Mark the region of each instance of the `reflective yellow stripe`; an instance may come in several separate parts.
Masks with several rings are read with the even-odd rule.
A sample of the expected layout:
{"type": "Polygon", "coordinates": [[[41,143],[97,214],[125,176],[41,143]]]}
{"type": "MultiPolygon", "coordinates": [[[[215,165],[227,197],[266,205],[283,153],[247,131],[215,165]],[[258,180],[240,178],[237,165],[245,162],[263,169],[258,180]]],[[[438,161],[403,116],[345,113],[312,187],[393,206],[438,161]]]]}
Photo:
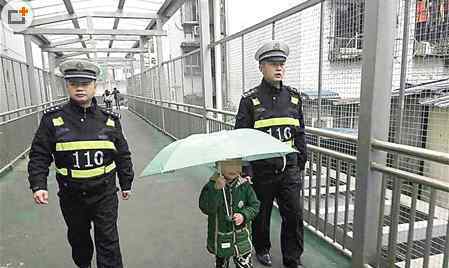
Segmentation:
{"type": "Polygon", "coordinates": [[[62,174],[60,175],[67,176],[68,174],[68,170],[66,168],[62,168],[60,169],[56,168],[57,173],[62,174]]]}
{"type": "MultiPolygon", "coordinates": [[[[114,161],[113,163],[107,166],[104,166],[92,169],[84,170],[71,170],[71,177],[74,178],[89,178],[102,175],[110,172],[116,168],[116,165],[114,161]]],[[[68,175],[68,170],[65,168],[58,169],[57,167],[56,171],[60,174],[66,176],[68,175]]]]}
{"type": "Polygon", "coordinates": [[[81,141],[69,142],[57,143],[56,146],[56,151],[67,151],[77,150],[98,149],[109,149],[116,150],[114,143],[110,141],[100,140],[98,141],[81,141]]]}
{"type": "Polygon", "coordinates": [[[56,117],[58,118],[53,118],[52,121],[54,126],[60,126],[64,125],[64,121],[63,121],[62,117],[56,117]]]}
{"type": "Polygon", "coordinates": [[[255,106],[260,105],[260,102],[258,98],[252,98],[253,105],[255,106]]]}
{"type": "Polygon", "coordinates": [[[115,127],[115,122],[111,119],[109,117],[106,123],[106,125],[111,127],[115,127]]]}
{"type": "Polygon", "coordinates": [[[294,104],[298,104],[299,103],[299,99],[296,97],[292,96],[291,98],[291,102],[294,104]]]}
{"type": "Polygon", "coordinates": [[[71,170],[72,179],[73,178],[88,178],[97,176],[102,175],[108,173],[114,169],[116,166],[114,161],[113,163],[105,167],[100,167],[92,169],[86,170],[71,170]]]}
{"type": "Polygon", "coordinates": [[[260,128],[274,126],[288,125],[299,126],[300,124],[299,120],[297,119],[287,117],[283,117],[281,118],[272,118],[268,119],[260,120],[255,121],[254,127],[256,128],[260,128]]]}

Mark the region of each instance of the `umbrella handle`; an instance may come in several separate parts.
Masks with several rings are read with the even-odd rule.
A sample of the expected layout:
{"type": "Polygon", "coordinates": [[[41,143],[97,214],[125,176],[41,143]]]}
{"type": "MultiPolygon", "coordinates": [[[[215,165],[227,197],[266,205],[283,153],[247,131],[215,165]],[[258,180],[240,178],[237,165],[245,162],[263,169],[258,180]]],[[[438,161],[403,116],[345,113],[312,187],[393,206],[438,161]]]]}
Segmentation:
{"type": "MultiPolygon", "coordinates": [[[[230,216],[230,212],[229,209],[226,195],[225,191],[225,187],[223,187],[222,189],[225,205],[226,213],[229,219],[230,216]]],[[[222,176],[221,165],[221,163],[219,162],[217,167],[219,172],[220,176],[222,176]]]]}
{"type": "Polygon", "coordinates": [[[227,216],[230,217],[230,214],[228,204],[226,195],[224,187],[223,186],[222,190],[224,198],[225,205],[226,211],[227,216]]]}

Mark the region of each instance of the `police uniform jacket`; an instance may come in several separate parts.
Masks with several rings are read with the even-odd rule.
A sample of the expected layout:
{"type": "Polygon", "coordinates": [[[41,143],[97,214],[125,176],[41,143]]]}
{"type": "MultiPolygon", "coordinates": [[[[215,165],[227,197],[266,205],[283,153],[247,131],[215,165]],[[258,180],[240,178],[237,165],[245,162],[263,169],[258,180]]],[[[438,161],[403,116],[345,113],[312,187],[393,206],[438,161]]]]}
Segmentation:
{"type": "Polygon", "coordinates": [[[134,176],[130,153],[127,142],[123,135],[118,114],[104,110],[97,106],[94,98],[93,105],[87,108],[80,107],[71,101],[63,106],[55,106],[45,110],[39,127],[34,137],[29,155],[30,159],[28,166],[30,188],[34,191],[47,189],[47,177],[49,173],[49,167],[54,158],[56,171],[56,176],[60,189],[60,193],[104,193],[116,191],[116,174],[118,174],[119,182],[122,191],[130,190],[134,176]]]}
{"type": "Polygon", "coordinates": [[[255,161],[251,163],[254,170],[257,168],[279,170],[286,166],[297,165],[303,171],[307,158],[304,125],[304,121],[302,109],[302,102],[300,93],[294,88],[281,84],[280,88],[275,87],[265,80],[263,78],[261,84],[254,88],[245,92],[241,99],[236,119],[235,128],[254,128],[269,133],[274,137],[296,148],[300,154],[292,153],[287,155],[285,164],[282,158],[277,158],[255,161]]]}

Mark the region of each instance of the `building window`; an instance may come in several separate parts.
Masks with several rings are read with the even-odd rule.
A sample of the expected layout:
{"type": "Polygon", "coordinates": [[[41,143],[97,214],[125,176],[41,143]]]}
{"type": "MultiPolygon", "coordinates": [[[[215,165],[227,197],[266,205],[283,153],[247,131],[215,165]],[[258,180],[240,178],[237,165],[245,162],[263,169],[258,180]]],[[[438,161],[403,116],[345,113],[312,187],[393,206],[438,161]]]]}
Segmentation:
{"type": "Polygon", "coordinates": [[[199,21],[198,16],[197,5],[197,1],[195,0],[186,0],[181,10],[182,16],[182,23],[189,22],[195,22],[199,21]]]}
{"type": "Polygon", "coordinates": [[[418,41],[423,41],[436,42],[442,39],[447,39],[448,27],[447,29],[448,15],[448,0],[418,0],[416,3],[416,18],[415,39],[418,41]]]}
{"type": "Polygon", "coordinates": [[[415,32],[415,38],[416,42],[414,47],[416,56],[425,56],[429,55],[438,56],[445,56],[449,55],[449,46],[448,42],[449,24],[448,16],[449,6],[449,0],[417,0],[416,5],[415,32]]]}
{"type": "Polygon", "coordinates": [[[364,0],[331,0],[331,11],[332,17],[331,22],[332,24],[330,28],[333,33],[330,34],[333,38],[333,42],[330,42],[331,47],[330,60],[341,60],[359,58],[361,55],[363,32],[364,12],[365,6],[364,0]]]}
{"type": "Polygon", "coordinates": [[[201,74],[200,57],[199,53],[196,53],[189,56],[185,57],[184,70],[184,74],[187,75],[199,75],[201,74]]]}

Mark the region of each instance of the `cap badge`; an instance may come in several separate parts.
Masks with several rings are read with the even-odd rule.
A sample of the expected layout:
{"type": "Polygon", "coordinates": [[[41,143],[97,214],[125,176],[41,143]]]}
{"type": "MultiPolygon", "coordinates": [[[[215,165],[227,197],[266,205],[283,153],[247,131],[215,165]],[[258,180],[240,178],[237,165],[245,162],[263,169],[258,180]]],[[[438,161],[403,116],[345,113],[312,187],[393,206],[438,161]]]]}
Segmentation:
{"type": "Polygon", "coordinates": [[[280,44],[281,43],[278,42],[274,43],[274,44],[273,48],[276,49],[280,50],[278,49],[280,49],[280,44]]]}
{"type": "Polygon", "coordinates": [[[82,63],[78,63],[77,62],[76,67],[78,70],[83,70],[84,68],[83,64],[82,63]]]}

